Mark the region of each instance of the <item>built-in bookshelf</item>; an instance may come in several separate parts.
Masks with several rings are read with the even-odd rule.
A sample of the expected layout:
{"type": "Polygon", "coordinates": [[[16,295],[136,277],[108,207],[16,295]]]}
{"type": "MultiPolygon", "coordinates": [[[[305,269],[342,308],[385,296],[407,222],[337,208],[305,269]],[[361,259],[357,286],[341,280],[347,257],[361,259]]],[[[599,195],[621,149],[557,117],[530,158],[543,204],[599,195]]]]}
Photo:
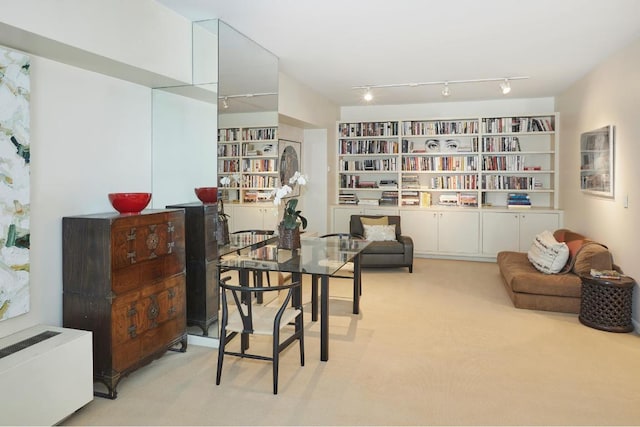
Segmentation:
{"type": "Polygon", "coordinates": [[[364,122],[362,123],[344,123],[338,124],[339,143],[338,150],[338,183],[340,190],[338,198],[340,204],[397,205],[398,200],[399,160],[398,122],[364,122]]]}
{"type": "Polygon", "coordinates": [[[252,203],[267,200],[269,194],[278,184],[278,142],[277,127],[236,127],[218,129],[218,186],[221,190],[223,200],[233,202],[252,203]]]}
{"type": "Polygon", "coordinates": [[[338,154],[338,204],[394,204],[398,206],[413,206],[425,208],[443,206],[450,206],[474,208],[507,207],[509,194],[516,192],[526,192],[533,207],[557,209],[557,162],[556,153],[558,115],[552,114],[502,116],[368,122],[343,122],[337,124],[338,154]]]}

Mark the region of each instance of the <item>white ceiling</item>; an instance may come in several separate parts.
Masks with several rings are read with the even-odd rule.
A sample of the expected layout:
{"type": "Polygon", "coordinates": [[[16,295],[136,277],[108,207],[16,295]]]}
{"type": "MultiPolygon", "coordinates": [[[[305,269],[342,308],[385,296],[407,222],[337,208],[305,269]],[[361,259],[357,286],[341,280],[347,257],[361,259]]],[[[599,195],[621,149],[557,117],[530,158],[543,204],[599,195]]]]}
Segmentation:
{"type": "MultiPolygon", "coordinates": [[[[513,81],[510,98],[548,97],[557,95],[607,57],[640,36],[640,0],[437,0],[157,0],[192,20],[218,18],[256,41],[279,57],[281,71],[308,86],[340,106],[362,105],[362,91],[352,90],[353,86],[528,76],[527,80],[513,81]]],[[[451,97],[442,98],[440,86],[374,89],[375,104],[397,104],[490,99],[501,98],[497,82],[451,85],[451,97]]]]}

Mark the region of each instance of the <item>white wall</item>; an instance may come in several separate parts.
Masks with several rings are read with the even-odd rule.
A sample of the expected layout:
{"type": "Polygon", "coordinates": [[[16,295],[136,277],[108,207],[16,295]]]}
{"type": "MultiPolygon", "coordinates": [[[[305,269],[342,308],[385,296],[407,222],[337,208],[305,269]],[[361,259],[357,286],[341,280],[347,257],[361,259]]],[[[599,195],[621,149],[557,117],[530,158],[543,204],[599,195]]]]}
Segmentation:
{"type": "Polygon", "coordinates": [[[61,217],[71,215],[113,211],[107,197],[109,192],[132,191],[151,192],[151,89],[38,57],[32,57],[31,70],[32,91],[31,96],[31,272],[30,282],[31,308],[29,313],[0,323],[0,337],[40,323],[60,326],[62,322],[62,264],[61,217]]]}
{"type": "MultiPolygon", "coordinates": [[[[564,220],[567,227],[582,233],[608,246],[614,257],[615,262],[629,275],[640,281],[640,265],[637,254],[637,243],[640,239],[640,169],[637,162],[640,157],[640,128],[637,123],[640,104],[640,38],[625,48],[611,56],[557,98],[557,106],[561,116],[562,143],[560,156],[561,183],[560,204],[565,211],[564,220]],[[592,130],[607,125],[615,125],[615,198],[609,199],[583,194],[580,189],[579,139],[582,132],[592,130]],[[629,201],[628,209],[623,206],[626,196],[629,201]]],[[[636,286],[634,298],[634,318],[637,323],[640,319],[640,297],[636,286]]]]}
{"type": "Polygon", "coordinates": [[[62,259],[61,220],[63,216],[113,211],[107,197],[108,192],[152,190],[151,102],[153,93],[149,87],[107,76],[114,75],[151,84],[155,81],[171,82],[180,79],[191,82],[191,23],[151,0],[63,0],[53,1],[31,0],[4,0],[0,17],[0,45],[24,51],[31,56],[31,231],[30,286],[31,308],[27,314],[0,322],[0,338],[39,323],[62,325],[62,259]],[[102,74],[75,67],[76,63],[93,69],[101,67],[102,74]]]}
{"type": "Polygon", "coordinates": [[[304,173],[308,175],[310,180],[304,197],[300,200],[309,223],[309,230],[320,233],[325,233],[328,228],[327,219],[328,206],[332,201],[330,196],[335,179],[327,180],[328,166],[335,157],[336,137],[335,125],[340,115],[339,107],[306,86],[284,74],[280,72],[279,85],[279,103],[280,125],[296,127],[303,130],[303,161],[304,173]]]}
{"type": "MultiPolygon", "coordinates": [[[[12,27],[3,28],[5,34],[0,36],[0,43],[6,43],[42,56],[68,63],[87,61],[87,52],[110,60],[115,63],[129,64],[132,68],[150,71],[186,83],[191,83],[191,22],[153,0],[54,0],[3,0],[1,4],[0,24],[5,23],[12,27]],[[29,34],[36,34],[41,39],[24,46],[16,46],[25,40],[29,40],[29,34]],[[18,37],[13,37],[12,28],[19,28],[23,33],[18,37]],[[65,46],[70,46],[84,52],[71,52],[65,46]],[[49,40],[60,42],[57,46],[45,42],[49,40]]],[[[107,73],[113,70],[100,70],[107,73]]],[[[115,70],[118,64],[112,64],[115,70]]]]}

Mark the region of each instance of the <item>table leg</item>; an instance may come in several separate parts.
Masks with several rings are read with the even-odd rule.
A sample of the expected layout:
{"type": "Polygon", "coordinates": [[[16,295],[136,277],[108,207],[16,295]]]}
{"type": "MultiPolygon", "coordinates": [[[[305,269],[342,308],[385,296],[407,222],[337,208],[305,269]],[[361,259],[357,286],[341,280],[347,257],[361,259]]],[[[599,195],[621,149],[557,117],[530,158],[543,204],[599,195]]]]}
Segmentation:
{"type": "MultiPolygon", "coordinates": [[[[250,274],[248,269],[241,269],[238,271],[239,277],[239,283],[244,286],[248,285],[249,281],[249,274],[250,274]]],[[[242,332],[241,337],[241,353],[244,353],[249,347],[249,335],[242,332]]],[[[251,298],[250,294],[249,296],[243,296],[243,299],[251,298]]],[[[244,301],[248,304],[251,303],[250,299],[249,301],[244,301]]]]}
{"type": "Polygon", "coordinates": [[[328,361],[329,357],[328,340],[329,342],[329,285],[328,287],[329,277],[324,274],[321,278],[321,338],[321,356],[320,354],[321,361],[328,361]]]}
{"type": "Polygon", "coordinates": [[[354,266],[354,275],[353,282],[354,280],[353,293],[353,314],[359,314],[360,303],[361,287],[361,276],[360,255],[358,254],[353,258],[354,266]]]}
{"type": "MultiPolygon", "coordinates": [[[[302,288],[301,286],[299,287],[294,289],[292,296],[292,306],[302,306],[302,288]]],[[[298,282],[302,283],[302,273],[297,272],[293,272],[291,277],[292,283],[298,282]]]]}
{"type": "Polygon", "coordinates": [[[318,283],[319,275],[312,275],[311,290],[312,313],[312,321],[318,321],[318,283]]]}

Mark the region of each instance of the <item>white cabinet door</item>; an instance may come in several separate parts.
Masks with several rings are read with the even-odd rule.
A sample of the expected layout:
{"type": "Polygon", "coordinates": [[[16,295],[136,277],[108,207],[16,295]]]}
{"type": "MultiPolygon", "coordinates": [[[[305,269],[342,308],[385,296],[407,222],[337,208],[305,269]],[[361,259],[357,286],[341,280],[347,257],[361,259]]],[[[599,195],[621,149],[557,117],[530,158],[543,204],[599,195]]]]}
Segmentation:
{"type": "Polygon", "coordinates": [[[484,212],[482,215],[482,251],[484,255],[494,256],[501,251],[519,251],[519,218],[520,214],[508,212],[484,212]]]}
{"type": "Polygon", "coordinates": [[[536,235],[543,231],[547,230],[552,232],[556,230],[560,227],[560,216],[556,213],[538,213],[529,212],[525,213],[520,213],[519,230],[519,251],[528,251],[536,235]]]}
{"type": "Polygon", "coordinates": [[[479,229],[480,225],[479,216],[479,212],[448,211],[444,212],[440,211],[438,215],[438,251],[442,253],[463,254],[477,254],[479,251],[479,229]]]}
{"type": "Polygon", "coordinates": [[[548,212],[528,212],[524,213],[508,212],[484,212],[482,223],[482,249],[483,255],[495,256],[499,251],[515,251],[524,252],[528,251],[536,235],[545,230],[554,231],[560,227],[560,214],[548,212]]]}
{"type": "Polygon", "coordinates": [[[438,212],[434,211],[404,210],[400,210],[401,222],[401,228],[402,234],[412,237],[414,245],[414,251],[417,253],[437,252],[438,248],[438,212]]]}
{"type": "Polygon", "coordinates": [[[279,221],[278,214],[278,209],[274,206],[248,206],[234,205],[229,213],[230,217],[230,231],[233,232],[243,230],[257,229],[264,230],[275,230],[279,221]]]}
{"type": "Polygon", "coordinates": [[[363,209],[355,206],[353,207],[332,207],[333,216],[332,231],[334,233],[349,233],[349,227],[350,219],[351,215],[363,214],[363,209]]]}

